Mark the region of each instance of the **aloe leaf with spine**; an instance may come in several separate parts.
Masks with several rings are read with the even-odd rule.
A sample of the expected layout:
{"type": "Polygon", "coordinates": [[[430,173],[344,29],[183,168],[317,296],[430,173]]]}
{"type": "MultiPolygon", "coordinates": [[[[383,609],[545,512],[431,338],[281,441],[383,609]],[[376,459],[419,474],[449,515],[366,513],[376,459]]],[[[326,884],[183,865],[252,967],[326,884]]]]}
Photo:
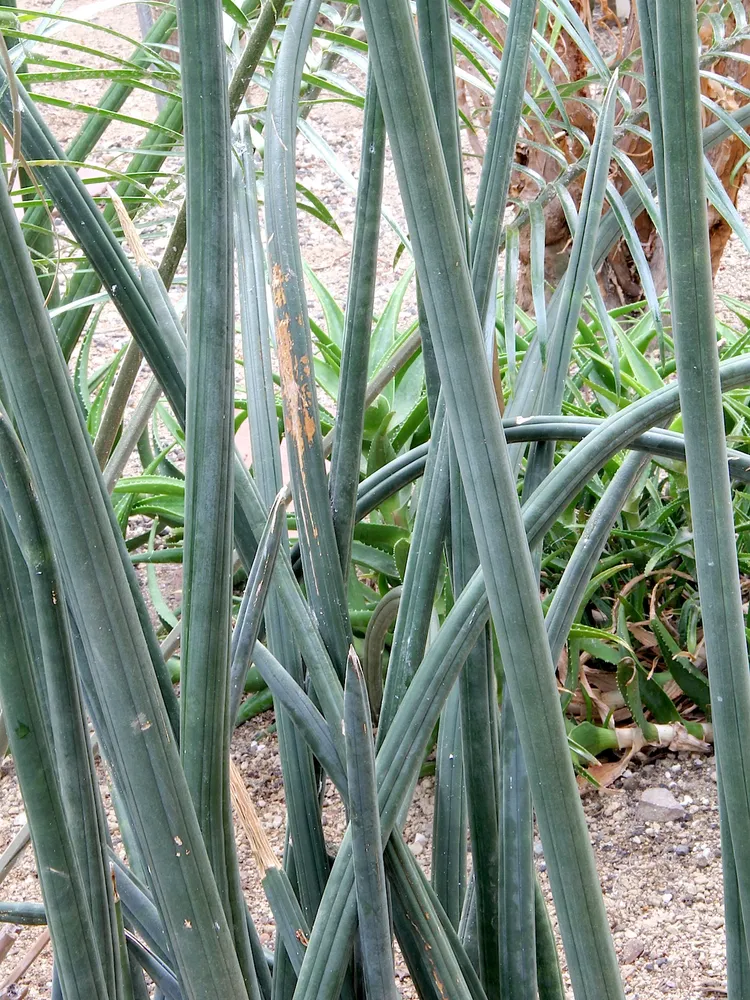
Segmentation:
{"type": "Polygon", "coordinates": [[[733,859],[724,863],[731,889],[736,878],[743,921],[726,927],[728,936],[745,932],[747,950],[750,906],[750,802],[747,791],[750,780],[750,750],[746,720],[750,717],[750,681],[729,478],[726,467],[726,449],[714,311],[701,136],[699,65],[695,37],[697,28],[695,5],[679,0],[673,4],[651,5],[651,15],[655,14],[659,91],[648,90],[651,105],[658,101],[662,119],[663,153],[663,187],[659,192],[667,220],[670,300],[687,460],[688,483],[695,540],[696,565],[707,656],[716,747],[724,810],[733,859]]]}

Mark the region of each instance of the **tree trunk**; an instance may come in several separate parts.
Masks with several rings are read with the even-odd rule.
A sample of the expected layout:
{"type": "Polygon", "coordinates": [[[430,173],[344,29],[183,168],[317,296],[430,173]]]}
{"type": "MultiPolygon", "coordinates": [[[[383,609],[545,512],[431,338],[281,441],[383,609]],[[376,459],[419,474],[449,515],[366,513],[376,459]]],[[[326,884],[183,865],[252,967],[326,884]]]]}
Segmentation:
{"type": "MultiPolygon", "coordinates": [[[[629,56],[641,47],[634,2],[626,24],[620,19],[625,11],[622,0],[600,0],[591,5],[588,0],[571,1],[608,57],[610,64],[628,64],[629,56]]],[[[611,252],[598,277],[607,304],[611,307],[643,299],[642,286],[629,251],[622,238],[611,252]]],[[[570,247],[570,233],[559,201],[553,200],[545,209],[545,276],[550,294],[566,270],[570,247]]],[[[526,116],[527,134],[518,142],[516,157],[519,166],[525,166],[548,183],[560,175],[560,164],[542,148],[550,142],[533,116],[526,116]]],[[[707,155],[734,205],[748,167],[744,159],[746,148],[734,135],[707,155]]],[[[476,154],[483,155],[482,131],[489,125],[489,99],[464,81],[459,81],[459,95],[468,119],[477,126],[477,131],[469,134],[469,141],[476,154]]],[[[666,279],[662,244],[646,212],[637,219],[636,227],[659,292],[665,288],[666,279]]],[[[528,226],[520,233],[520,259],[517,301],[522,310],[533,312],[530,276],[530,236],[528,226]]],[[[566,33],[562,32],[555,46],[571,81],[584,79],[589,69],[586,59],[566,33]]],[[[713,206],[709,205],[710,243],[714,276],[732,231],[713,206]]],[[[730,86],[703,79],[703,93],[729,112],[748,102],[748,98],[730,86]]],[[[744,87],[750,87],[750,64],[733,59],[729,52],[710,66],[711,70],[744,87]]],[[[654,165],[649,142],[630,133],[618,143],[643,174],[654,165]]],[[[593,113],[578,99],[570,99],[565,105],[572,125],[593,140],[596,123],[593,113]]],[[[521,203],[534,199],[540,191],[537,182],[526,172],[516,170],[512,178],[511,197],[521,203]]],[[[580,144],[561,130],[556,137],[556,148],[570,165],[582,154],[580,144]]],[[[644,88],[629,71],[621,81],[635,108],[644,100],[644,88]]],[[[505,24],[485,11],[482,19],[501,47],[505,24]]],[[[622,172],[613,165],[612,181],[624,193],[630,186],[622,172]]],[[[583,180],[581,176],[568,187],[577,206],[580,202],[583,180]]],[[[557,85],[566,81],[563,71],[553,63],[550,71],[557,85]]],[[[711,43],[711,25],[704,19],[701,38],[706,46],[711,43]]],[[[750,40],[736,46],[737,53],[750,53],[750,40]]],[[[715,120],[709,109],[704,109],[705,125],[715,120]]],[[[632,65],[633,73],[643,72],[639,58],[632,65]]],[[[727,19],[727,34],[734,30],[734,18],[727,19]]],[[[592,96],[585,86],[578,93],[581,98],[592,96]]],[[[750,16],[750,0],[742,0],[744,8],[750,16]]]]}

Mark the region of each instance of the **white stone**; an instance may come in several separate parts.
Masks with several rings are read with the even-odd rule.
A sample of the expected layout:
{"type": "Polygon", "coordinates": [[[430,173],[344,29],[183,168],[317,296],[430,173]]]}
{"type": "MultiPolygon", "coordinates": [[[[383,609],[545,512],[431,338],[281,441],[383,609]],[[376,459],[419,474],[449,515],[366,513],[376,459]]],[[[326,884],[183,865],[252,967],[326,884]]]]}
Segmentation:
{"type": "Polygon", "coordinates": [[[646,822],[665,822],[685,818],[686,810],[667,788],[651,788],[645,790],[640,797],[637,809],[638,818],[646,822]]]}

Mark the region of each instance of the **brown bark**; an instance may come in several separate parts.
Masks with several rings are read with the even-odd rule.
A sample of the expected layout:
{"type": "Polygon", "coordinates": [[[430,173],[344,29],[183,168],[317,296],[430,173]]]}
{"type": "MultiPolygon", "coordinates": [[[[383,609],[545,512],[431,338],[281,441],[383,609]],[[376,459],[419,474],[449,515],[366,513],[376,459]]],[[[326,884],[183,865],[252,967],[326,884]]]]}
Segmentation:
{"type": "MultiPolygon", "coordinates": [[[[621,240],[610,255],[600,275],[600,282],[607,302],[612,305],[635,301],[642,297],[642,289],[628,249],[621,240]]],[[[748,166],[742,160],[747,149],[739,138],[732,136],[708,153],[708,159],[735,206],[748,166]]],[[[636,227],[659,292],[665,289],[666,283],[663,246],[651,220],[645,212],[636,221],[636,227]]],[[[732,230],[716,209],[708,204],[708,216],[712,269],[715,277],[732,230]]],[[[730,112],[747,103],[747,97],[715,81],[703,79],[701,91],[726,110],[730,112]]],[[[628,154],[643,174],[654,165],[650,143],[631,134],[619,142],[619,147],[628,154]]],[[[750,86],[750,65],[727,56],[717,60],[711,67],[717,74],[728,77],[744,87],[750,86]]],[[[622,83],[635,107],[645,98],[643,86],[634,76],[628,75],[622,83]]],[[[637,19],[634,15],[628,23],[625,52],[634,52],[641,46],[637,19]]],[[[619,190],[624,193],[630,185],[621,172],[617,171],[613,179],[619,190]]],[[[703,110],[703,125],[708,125],[715,119],[708,109],[703,110]]],[[[702,41],[707,45],[711,43],[710,27],[702,29],[702,41]]],[[[735,49],[740,53],[750,53],[750,42],[744,42],[735,49]]],[[[636,72],[642,72],[642,64],[639,59],[632,68],[636,72]]],[[[744,9],[750,13],[750,0],[743,0],[744,9]]],[[[735,28],[732,18],[727,25],[728,34],[735,28]]]]}
{"type": "MultiPolygon", "coordinates": [[[[629,69],[623,74],[622,85],[636,108],[646,98],[642,84],[631,74],[643,71],[639,58],[629,67],[628,56],[641,47],[634,2],[626,25],[617,18],[613,0],[599,0],[591,7],[588,0],[573,0],[574,5],[589,27],[612,51],[611,60],[629,69]]],[[[598,277],[606,300],[610,307],[642,299],[641,283],[627,246],[621,238],[609,256],[598,277]]],[[[556,199],[545,208],[546,233],[545,276],[550,290],[556,286],[567,268],[571,237],[560,205],[556,199]]],[[[709,152],[709,159],[734,205],[749,165],[742,161],[746,150],[741,140],[733,136],[709,152]]],[[[517,144],[517,162],[536,172],[547,183],[559,175],[560,166],[542,147],[549,142],[537,121],[528,115],[526,136],[517,144]]],[[[458,93],[463,109],[477,130],[468,137],[473,150],[480,155],[484,152],[483,134],[489,124],[489,99],[461,80],[458,93]]],[[[645,211],[636,221],[636,228],[659,291],[664,289],[666,281],[662,243],[645,211]]],[[[533,311],[530,280],[530,244],[528,227],[521,231],[518,303],[524,310],[533,311]]],[[[589,66],[578,48],[563,31],[555,47],[567,69],[570,81],[585,78],[589,66]]],[[[717,211],[709,204],[710,243],[714,275],[732,231],[717,211]]],[[[593,140],[596,122],[592,113],[580,99],[590,96],[587,88],[582,88],[578,98],[568,100],[566,108],[572,125],[593,140]]],[[[650,143],[630,133],[619,142],[619,147],[629,155],[642,174],[654,166],[650,143]]],[[[703,92],[729,112],[746,103],[748,98],[732,88],[703,79],[703,92]]],[[[750,87],[750,64],[733,59],[730,52],[710,68],[745,87],[750,87]]],[[[517,202],[528,202],[539,194],[538,184],[524,172],[514,172],[510,195],[517,202]]],[[[555,144],[570,165],[580,157],[581,145],[561,130],[555,144]]],[[[485,15],[485,24],[498,41],[498,53],[502,46],[504,26],[498,19],[485,15]]],[[[622,193],[631,186],[623,174],[613,165],[612,180],[622,193]]],[[[583,180],[582,176],[568,188],[576,204],[580,203],[583,180]]],[[[556,83],[562,83],[565,75],[554,63],[550,70],[556,83]]],[[[703,44],[711,43],[710,27],[705,21],[703,44]]],[[[750,53],[750,42],[743,42],[735,51],[750,53]]],[[[709,124],[715,116],[704,110],[704,124],[709,124]]],[[[728,19],[727,34],[734,30],[734,20],[728,19]]],[[[750,16],[750,0],[743,0],[743,5],[750,16]]]]}

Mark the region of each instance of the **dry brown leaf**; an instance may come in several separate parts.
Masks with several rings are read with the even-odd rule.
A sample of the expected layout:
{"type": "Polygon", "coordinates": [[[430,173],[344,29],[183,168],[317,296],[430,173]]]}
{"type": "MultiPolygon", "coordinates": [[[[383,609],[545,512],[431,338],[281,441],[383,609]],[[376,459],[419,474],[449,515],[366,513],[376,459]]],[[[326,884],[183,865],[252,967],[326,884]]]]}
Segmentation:
{"type": "MultiPolygon", "coordinates": [[[[633,747],[617,761],[600,763],[596,765],[592,765],[587,769],[587,773],[598,782],[599,786],[603,789],[608,787],[613,784],[616,780],[622,776],[637,748],[633,747]]],[[[590,788],[593,787],[584,779],[580,779],[590,788]]]]}

